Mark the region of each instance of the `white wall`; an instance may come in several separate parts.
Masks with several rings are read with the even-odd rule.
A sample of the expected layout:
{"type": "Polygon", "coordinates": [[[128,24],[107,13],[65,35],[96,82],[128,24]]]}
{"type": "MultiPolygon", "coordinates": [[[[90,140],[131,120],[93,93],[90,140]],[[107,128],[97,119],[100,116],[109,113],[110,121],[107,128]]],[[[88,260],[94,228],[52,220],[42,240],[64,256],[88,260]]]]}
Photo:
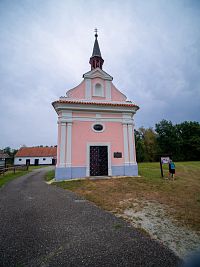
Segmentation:
{"type": "Polygon", "coordinates": [[[14,161],[14,165],[26,165],[26,159],[30,159],[30,165],[34,165],[35,163],[35,159],[39,159],[39,165],[51,165],[52,163],[52,159],[55,157],[15,157],[14,161]],[[45,158],[47,160],[42,160],[45,158]]]}
{"type": "Polygon", "coordinates": [[[5,167],[5,159],[0,159],[0,167],[3,168],[5,167]]]}

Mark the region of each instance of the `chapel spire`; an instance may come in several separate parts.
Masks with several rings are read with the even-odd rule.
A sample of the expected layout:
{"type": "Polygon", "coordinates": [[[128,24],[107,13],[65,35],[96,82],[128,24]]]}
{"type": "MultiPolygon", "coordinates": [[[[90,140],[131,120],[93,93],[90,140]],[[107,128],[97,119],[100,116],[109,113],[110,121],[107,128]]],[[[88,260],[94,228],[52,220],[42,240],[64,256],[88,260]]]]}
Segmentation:
{"type": "Polygon", "coordinates": [[[97,38],[98,37],[97,30],[95,27],[95,40],[93,50],[93,52],[89,62],[91,65],[91,70],[92,70],[99,67],[101,70],[102,68],[102,66],[104,61],[102,57],[101,58],[101,54],[97,38]]]}

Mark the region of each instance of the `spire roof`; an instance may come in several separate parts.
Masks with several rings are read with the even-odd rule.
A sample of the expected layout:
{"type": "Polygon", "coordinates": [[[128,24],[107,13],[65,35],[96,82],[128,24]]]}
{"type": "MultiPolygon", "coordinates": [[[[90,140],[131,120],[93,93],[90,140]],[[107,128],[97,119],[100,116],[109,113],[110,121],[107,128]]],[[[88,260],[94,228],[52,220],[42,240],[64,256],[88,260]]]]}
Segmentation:
{"type": "Polygon", "coordinates": [[[101,54],[98,42],[97,38],[98,36],[97,32],[95,35],[95,40],[93,50],[92,57],[97,56],[101,57],[101,54]]]}
{"type": "Polygon", "coordinates": [[[91,65],[91,70],[97,68],[103,69],[102,68],[102,66],[104,61],[101,55],[101,54],[97,38],[98,37],[97,30],[96,28],[95,30],[95,40],[93,50],[93,52],[89,62],[91,65]]]}

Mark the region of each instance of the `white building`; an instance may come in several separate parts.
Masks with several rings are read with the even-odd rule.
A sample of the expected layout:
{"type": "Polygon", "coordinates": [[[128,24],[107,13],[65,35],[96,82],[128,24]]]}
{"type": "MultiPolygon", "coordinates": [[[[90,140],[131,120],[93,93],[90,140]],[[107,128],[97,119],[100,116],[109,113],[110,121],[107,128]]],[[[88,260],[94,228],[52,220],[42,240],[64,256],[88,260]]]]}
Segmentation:
{"type": "Polygon", "coordinates": [[[0,152],[0,169],[7,167],[6,166],[6,160],[10,158],[8,154],[4,153],[1,149],[0,152]]]}
{"type": "Polygon", "coordinates": [[[17,153],[16,153],[14,161],[14,165],[36,165],[34,166],[41,165],[55,165],[56,163],[57,147],[21,147],[17,153]]]}

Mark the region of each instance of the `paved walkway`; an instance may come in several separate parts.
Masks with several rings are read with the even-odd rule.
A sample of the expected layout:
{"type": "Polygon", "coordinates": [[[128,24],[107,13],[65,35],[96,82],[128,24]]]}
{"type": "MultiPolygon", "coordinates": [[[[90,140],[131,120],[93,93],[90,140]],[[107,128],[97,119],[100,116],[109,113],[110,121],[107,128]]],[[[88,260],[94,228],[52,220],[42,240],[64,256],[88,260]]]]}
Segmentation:
{"type": "Polygon", "coordinates": [[[15,180],[0,189],[0,266],[79,266],[90,266],[94,267],[99,266],[109,266],[165,267],[178,266],[178,259],[173,253],[163,246],[140,233],[131,226],[125,222],[111,214],[100,209],[94,205],[82,199],[75,194],[52,185],[48,185],[44,182],[43,177],[46,170],[42,169],[38,169],[31,173],[15,180]]]}

